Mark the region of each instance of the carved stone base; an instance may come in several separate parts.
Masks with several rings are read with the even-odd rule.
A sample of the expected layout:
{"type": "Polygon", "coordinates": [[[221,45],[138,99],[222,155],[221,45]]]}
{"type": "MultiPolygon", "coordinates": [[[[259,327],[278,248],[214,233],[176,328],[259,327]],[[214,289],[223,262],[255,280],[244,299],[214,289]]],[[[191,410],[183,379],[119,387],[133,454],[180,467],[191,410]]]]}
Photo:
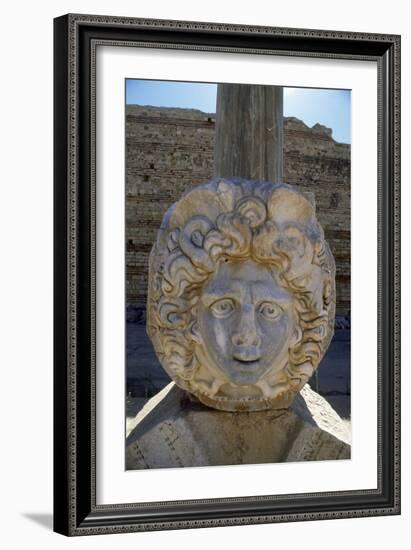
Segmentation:
{"type": "Polygon", "coordinates": [[[148,402],[135,418],[135,426],[127,438],[126,449],[126,469],[143,469],[286,462],[320,460],[349,459],[351,448],[349,442],[350,435],[342,420],[327,402],[306,384],[289,409],[252,412],[224,412],[208,408],[192,398],[172,382],[148,402]]]}

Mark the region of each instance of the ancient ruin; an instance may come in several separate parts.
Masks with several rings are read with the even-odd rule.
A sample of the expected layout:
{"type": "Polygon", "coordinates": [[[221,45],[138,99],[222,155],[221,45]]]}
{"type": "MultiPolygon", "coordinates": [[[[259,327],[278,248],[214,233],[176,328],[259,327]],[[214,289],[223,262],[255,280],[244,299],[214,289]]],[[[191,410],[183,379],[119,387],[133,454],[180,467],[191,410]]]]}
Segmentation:
{"type": "Polygon", "coordinates": [[[173,381],[151,398],[127,425],[126,466],[131,469],[342,459],[350,457],[350,432],[333,408],[308,385],[331,341],[334,332],[336,306],[344,316],[349,311],[349,286],[342,279],[349,270],[349,183],[349,146],[334,143],[330,130],[319,125],[309,129],[297,119],[283,119],[283,87],[218,83],[216,115],[209,115],[187,109],[127,108],[127,308],[130,315],[140,306],[147,321],[147,331],[161,366],[173,381]],[[147,278],[146,265],[149,248],[149,272],[147,278]],[[336,251],[337,272],[331,249],[336,251]]]}
{"type": "Polygon", "coordinates": [[[335,309],[335,265],[312,205],[303,195],[287,185],[234,179],[215,179],[194,189],[185,195],[166,213],[151,253],[147,315],[147,330],[162,366],[177,384],[204,403],[218,409],[235,411],[259,410],[288,407],[295,395],[310,378],[326,350],[333,334],[335,309]]]}
{"type": "Polygon", "coordinates": [[[335,267],[333,258],[315,215],[315,208],[305,196],[288,185],[231,178],[217,178],[188,192],[165,214],[150,256],[147,329],[161,364],[175,383],[149,401],[141,412],[127,441],[127,468],[190,466],[346,458],[350,456],[348,437],[341,420],[326,402],[306,386],[328,346],[334,330],[335,302],[335,267]]]}
{"type": "MultiPolygon", "coordinates": [[[[175,202],[187,191],[213,177],[214,161],[215,113],[206,113],[190,109],[164,108],[129,105],[126,109],[127,176],[126,181],[126,268],[127,302],[132,316],[145,310],[147,295],[148,271],[148,258],[164,213],[175,202]]],[[[329,129],[319,125],[310,128],[298,119],[284,117],[284,173],[283,180],[301,190],[314,193],[316,206],[316,214],[336,262],[337,316],[346,316],[350,309],[350,145],[335,142],[329,129]]]]}

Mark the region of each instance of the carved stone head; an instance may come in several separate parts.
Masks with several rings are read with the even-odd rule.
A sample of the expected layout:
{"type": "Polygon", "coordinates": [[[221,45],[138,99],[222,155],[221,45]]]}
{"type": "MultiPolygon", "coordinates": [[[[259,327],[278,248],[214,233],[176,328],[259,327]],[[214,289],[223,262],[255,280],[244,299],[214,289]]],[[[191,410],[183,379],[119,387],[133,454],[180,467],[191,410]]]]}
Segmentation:
{"type": "Polygon", "coordinates": [[[312,205],[306,197],[289,185],[236,179],[215,179],[199,186],[186,194],[166,212],[150,257],[147,329],[161,364],[178,385],[197,397],[202,403],[215,408],[230,411],[244,411],[286,408],[316,369],[332,338],[335,313],[335,264],[312,205]]]}

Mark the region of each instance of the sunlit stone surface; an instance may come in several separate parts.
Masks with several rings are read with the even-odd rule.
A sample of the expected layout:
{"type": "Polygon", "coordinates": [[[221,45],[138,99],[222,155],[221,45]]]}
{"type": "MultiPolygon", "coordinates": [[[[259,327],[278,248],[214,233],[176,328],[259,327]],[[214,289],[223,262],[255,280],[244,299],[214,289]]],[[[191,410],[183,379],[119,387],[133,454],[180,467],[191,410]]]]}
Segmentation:
{"type": "Polygon", "coordinates": [[[316,218],[313,205],[301,194],[290,186],[263,182],[217,179],[196,188],[181,198],[166,214],[150,257],[147,329],[161,364],[177,385],[195,395],[202,403],[221,410],[234,411],[264,410],[287,407],[298,392],[311,376],[325,352],[332,337],[335,311],[335,268],[333,259],[316,218]]]}
{"type": "Polygon", "coordinates": [[[314,392],[306,385],[288,409],[245,412],[240,413],[214,410],[192,400],[185,391],[171,383],[149,401],[137,416],[135,428],[127,439],[126,460],[127,469],[143,469],[199,466],[249,464],[346,459],[350,459],[349,430],[325,399],[314,392]]]}
{"type": "Polygon", "coordinates": [[[165,396],[153,398],[141,413],[127,443],[129,468],[159,467],[182,465],[229,464],[349,457],[349,446],[338,437],[344,431],[339,418],[324,400],[305,387],[305,394],[298,395],[316,369],[332,338],[335,313],[335,265],[321,228],[316,219],[314,206],[305,196],[286,184],[218,178],[193,189],[172,206],[165,215],[150,257],[147,315],[147,330],[162,366],[176,383],[165,396]],[[308,391],[317,405],[315,415],[310,411],[305,398],[308,391]],[[163,455],[170,441],[178,442],[179,452],[163,455]],[[334,418],[328,430],[316,419],[330,415],[334,418]],[[152,447],[153,457],[147,457],[152,447]]]}

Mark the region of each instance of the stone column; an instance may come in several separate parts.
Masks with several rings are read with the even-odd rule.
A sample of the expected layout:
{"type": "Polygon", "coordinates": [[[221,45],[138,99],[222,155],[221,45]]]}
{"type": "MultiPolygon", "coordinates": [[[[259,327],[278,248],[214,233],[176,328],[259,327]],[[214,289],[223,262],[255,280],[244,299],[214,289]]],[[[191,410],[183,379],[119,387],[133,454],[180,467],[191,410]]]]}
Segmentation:
{"type": "Polygon", "coordinates": [[[270,86],[231,84],[218,84],[215,131],[214,175],[224,177],[241,177],[247,179],[267,180],[276,183],[282,181],[283,173],[283,88],[270,86]]]}

